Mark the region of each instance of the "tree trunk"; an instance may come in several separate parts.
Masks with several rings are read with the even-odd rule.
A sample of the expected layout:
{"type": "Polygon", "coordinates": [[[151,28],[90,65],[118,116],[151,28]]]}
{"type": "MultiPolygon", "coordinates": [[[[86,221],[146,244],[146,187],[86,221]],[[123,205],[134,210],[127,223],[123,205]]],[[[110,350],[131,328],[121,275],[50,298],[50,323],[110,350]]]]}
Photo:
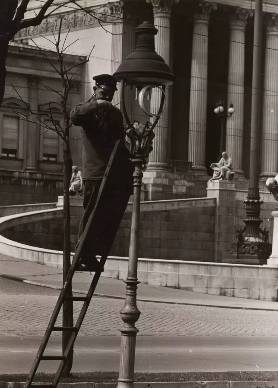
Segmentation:
{"type": "MultiPolygon", "coordinates": [[[[63,256],[63,283],[65,282],[67,275],[71,265],[71,261],[70,254],[71,250],[70,231],[70,212],[69,189],[70,180],[71,176],[72,162],[69,145],[69,141],[65,141],[64,146],[64,175],[63,182],[64,214],[64,220],[63,224],[64,228],[63,256]]],[[[73,327],[73,305],[72,301],[65,301],[63,304],[63,327],[73,327]]],[[[63,376],[68,376],[72,368],[73,360],[73,349],[72,349],[68,358],[67,362],[63,371],[63,376]]],[[[62,332],[62,348],[64,353],[67,346],[69,339],[73,332],[62,332]]],[[[69,284],[67,296],[72,296],[72,284],[69,284]]]]}
{"type": "Polygon", "coordinates": [[[8,46],[9,42],[13,37],[15,32],[14,27],[13,20],[18,4],[18,0],[0,0],[0,108],[3,101],[5,88],[6,70],[5,66],[8,52],[8,46]]]}
{"type": "Polygon", "coordinates": [[[3,101],[5,89],[6,71],[6,66],[5,68],[8,49],[8,41],[5,42],[5,39],[1,39],[0,37],[0,108],[1,106],[3,101]]]}

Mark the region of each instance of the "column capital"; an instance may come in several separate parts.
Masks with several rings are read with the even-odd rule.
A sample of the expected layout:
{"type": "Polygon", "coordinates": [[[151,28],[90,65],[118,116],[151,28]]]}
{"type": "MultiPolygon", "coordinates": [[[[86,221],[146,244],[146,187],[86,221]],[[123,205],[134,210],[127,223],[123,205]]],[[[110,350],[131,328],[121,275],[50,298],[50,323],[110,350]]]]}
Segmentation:
{"type": "Polygon", "coordinates": [[[266,31],[268,32],[266,33],[278,33],[278,14],[273,13],[271,14],[267,14],[265,18],[266,23],[267,27],[266,31]]]}
{"type": "Polygon", "coordinates": [[[230,22],[230,26],[236,28],[243,28],[245,29],[248,17],[252,17],[253,15],[253,13],[248,10],[242,8],[238,8],[234,10],[234,11],[231,15],[230,22]]]}
{"type": "Polygon", "coordinates": [[[213,10],[217,10],[217,5],[216,3],[212,3],[202,2],[198,4],[198,7],[194,16],[194,20],[197,21],[209,21],[210,14],[213,10]]]}
{"type": "Polygon", "coordinates": [[[123,13],[124,3],[122,0],[114,2],[113,3],[109,3],[108,7],[110,12],[110,14],[112,17],[121,18],[123,17],[123,13]]]}
{"type": "Polygon", "coordinates": [[[175,3],[179,3],[179,0],[146,0],[147,3],[151,3],[153,7],[153,10],[154,14],[161,13],[170,15],[171,13],[172,7],[175,3]]]}

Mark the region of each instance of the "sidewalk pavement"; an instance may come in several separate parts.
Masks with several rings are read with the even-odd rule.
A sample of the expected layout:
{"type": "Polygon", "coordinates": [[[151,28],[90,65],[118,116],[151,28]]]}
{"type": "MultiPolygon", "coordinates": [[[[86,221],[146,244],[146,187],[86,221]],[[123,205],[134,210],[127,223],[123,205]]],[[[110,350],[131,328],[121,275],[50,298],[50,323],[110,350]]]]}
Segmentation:
{"type": "MultiPolygon", "coordinates": [[[[278,303],[270,301],[262,301],[249,299],[221,296],[204,294],[165,287],[156,287],[143,284],[139,284],[138,289],[138,301],[187,305],[206,306],[234,309],[242,309],[276,311],[278,310],[278,303]]],[[[17,259],[0,254],[0,277],[7,278],[31,284],[57,289],[62,288],[62,270],[60,269],[17,259]]],[[[95,294],[97,296],[119,299],[125,299],[125,283],[121,280],[107,278],[102,276],[97,286],[95,294]]],[[[76,293],[87,293],[93,275],[83,272],[77,272],[74,277],[73,288],[76,293]]]]}

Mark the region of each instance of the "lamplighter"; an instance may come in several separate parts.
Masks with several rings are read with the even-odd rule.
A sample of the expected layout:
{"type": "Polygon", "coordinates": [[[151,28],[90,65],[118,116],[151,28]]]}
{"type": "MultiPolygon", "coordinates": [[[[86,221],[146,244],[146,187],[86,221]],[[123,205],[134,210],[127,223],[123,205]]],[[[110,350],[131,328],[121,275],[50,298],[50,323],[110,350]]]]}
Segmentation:
{"type": "Polygon", "coordinates": [[[133,184],[133,203],[129,252],[128,273],[126,281],[126,297],[125,304],[120,313],[125,326],[121,331],[121,355],[118,388],[132,388],[134,385],[134,372],[136,337],[138,330],[135,325],[140,316],[140,312],[137,307],[137,289],[138,281],[137,277],[138,255],[139,222],[140,216],[140,198],[143,173],[143,167],[146,163],[146,159],[152,149],[152,141],[154,137],[154,129],[163,110],[165,99],[165,89],[166,85],[171,85],[174,81],[174,76],[170,69],[161,56],[156,53],[154,37],[158,31],[151,22],[144,22],[135,29],[137,45],[135,51],[128,56],[121,64],[113,76],[121,83],[121,100],[124,117],[127,123],[126,140],[126,145],[129,150],[131,159],[134,165],[133,184]],[[125,87],[135,87],[138,92],[138,100],[141,110],[149,117],[149,121],[143,124],[138,122],[132,124],[127,112],[125,97],[125,87]],[[161,93],[160,105],[157,112],[150,112],[147,108],[145,102],[145,96],[154,89],[160,89],[161,93]]]}

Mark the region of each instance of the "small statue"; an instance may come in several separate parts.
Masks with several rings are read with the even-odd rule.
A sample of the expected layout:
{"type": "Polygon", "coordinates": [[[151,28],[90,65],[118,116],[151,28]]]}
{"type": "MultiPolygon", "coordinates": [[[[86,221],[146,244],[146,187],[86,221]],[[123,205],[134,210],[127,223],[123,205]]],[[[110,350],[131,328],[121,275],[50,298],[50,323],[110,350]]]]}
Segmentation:
{"type": "Polygon", "coordinates": [[[232,180],[234,176],[234,172],[232,170],[232,159],[228,156],[226,152],[222,152],[222,157],[219,162],[220,163],[213,163],[209,166],[214,170],[213,176],[210,180],[210,181],[217,180],[232,180]]]}
{"type": "Polygon", "coordinates": [[[278,175],[277,175],[273,178],[268,178],[266,182],[266,186],[269,191],[273,196],[276,201],[278,201],[278,175]]]}
{"type": "Polygon", "coordinates": [[[77,191],[80,194],[78,195],[82,195],[83,191],[83,182],[82,175],[80,170],[78,170],[77,166],[73,166],[72,169],[72,176],[70,182],[69,193],[71,196],[75,196],[77,191]]]}

